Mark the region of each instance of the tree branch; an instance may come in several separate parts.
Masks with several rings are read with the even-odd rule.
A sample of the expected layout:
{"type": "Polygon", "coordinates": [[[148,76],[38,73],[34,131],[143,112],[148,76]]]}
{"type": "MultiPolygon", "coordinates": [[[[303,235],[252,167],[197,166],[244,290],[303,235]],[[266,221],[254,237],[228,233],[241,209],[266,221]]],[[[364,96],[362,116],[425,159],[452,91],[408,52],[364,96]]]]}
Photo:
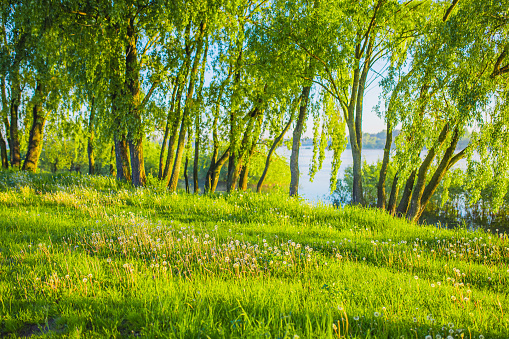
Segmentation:
{"type": "Polygon", "coordinates": [[[459,0],[453,0],[453,2],[447,10],[443,18],[443,22],[446,22],[448,19],[452,11],[455,7],[458,4],[459,0]]]}

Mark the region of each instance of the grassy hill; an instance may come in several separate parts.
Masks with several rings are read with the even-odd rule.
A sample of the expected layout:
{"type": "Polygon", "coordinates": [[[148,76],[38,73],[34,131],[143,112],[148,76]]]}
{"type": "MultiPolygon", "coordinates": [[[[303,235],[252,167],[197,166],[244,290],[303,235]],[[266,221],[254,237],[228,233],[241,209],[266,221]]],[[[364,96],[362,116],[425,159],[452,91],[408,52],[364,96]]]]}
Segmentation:
{"type": "Polygon", "coordinates": [[[350,207],[336,209],[330,206],[316,206],[278,194],[237,193],[230,195],[199,196],[182,194],[172,195],[157,187],[133,189],[110,178],[70,175],[28,175],[24,173],[0,172],[0,336],[13,337],[41,336],[45,337],[276,338],[508,338],[509,243],[507,237],[478,231],[450,230],[412,225],[379,211],[350,207]]]}

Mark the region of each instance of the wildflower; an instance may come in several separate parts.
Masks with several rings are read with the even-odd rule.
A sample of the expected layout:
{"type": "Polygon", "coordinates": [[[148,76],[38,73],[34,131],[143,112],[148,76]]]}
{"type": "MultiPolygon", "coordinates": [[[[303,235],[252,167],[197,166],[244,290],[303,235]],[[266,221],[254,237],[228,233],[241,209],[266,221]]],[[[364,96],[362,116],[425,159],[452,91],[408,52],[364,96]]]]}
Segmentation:
{"type": "Polygon", "coordinates": [[[359,316],[354,316],[353,320],[354,319],[356,321],[360,320],[359,319],[359,316]]]}
{"type": "Polygon", "coordinates": [[[418,276],[414,276],[414,279],[417,280],[420,278],[418,276]]]}
{"type": "Polygon", "coordinates": [[[87,282],[87,278],[83,278],[83,282],[86,283],[87,282]]]}
{"type": "Polygon", "coordinates": [[[380,315],[378,312],[374,312],[374,316],[377,317],[381,316],[380,315]]]}
{"type": "Polygon", "coordinates": [[[454,301],[456,300],[456,297],[455,296],[451,296],[451,300],[454,301]]]}
{"type": "Polygon", "coordinates": [[[432,339],[432,336],[430,335],[428,335],[424,338],[427,339],[432,339]]]}
{"type": "Polygon", "coordinates": [[[434,288],[435,286],[435,284],[431,284],[431,287],[434,288]]]}

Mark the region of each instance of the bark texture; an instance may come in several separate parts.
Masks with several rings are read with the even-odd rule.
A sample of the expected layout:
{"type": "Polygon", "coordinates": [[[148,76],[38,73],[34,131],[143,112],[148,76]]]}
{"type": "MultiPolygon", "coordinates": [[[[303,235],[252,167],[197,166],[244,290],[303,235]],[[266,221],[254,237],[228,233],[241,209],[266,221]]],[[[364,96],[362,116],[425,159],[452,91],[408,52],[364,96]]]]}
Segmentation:
{"type": "Polygon", "coordinates": [[[386,195],[385,188],[387,173],[388,164],[389,164],[390,151],[392,143],[392,124],[389,122],[387,122],[387,129],[386,141],[384,149],[384,154],[377,187],[377,208],[385,209],[386,201],[386,195]]]}
{"type": "Polygon", "coordinates": [[[131,182],[130,162],[130,158],[129,154],[127,141],[125,135],[114,136],[115,157],[116,161],[116,176],[118,180],[126,181],[131,182]]]}
{"type": "Polygon", "coordinates": [[[200,63],[201,56],[203,49],[203,39],[205,32],[206,24],[202,22],[198,33],[196,51],[191,70],[188,88],[187,87],[186,101],[182,118],[175,160],[172,173],[168,187],[171,192],[177,191],[176,190],[179,177],[183,154],[185,146],[185,141],[189,117],[193,109],[194,101],[193,97],[199,63],[200,63]]]}
{"type": "Polygon", "coordinates": [[[95,175],[95,169],[94,146],[94,131],[95,109],[95,99],[93,98],[92,97],[89,119],[88,134],[87,149],[89,164],[89,169],[88,173],[91,175],[95,175]]]}
{"type": "MultiPolygon", "coordinates": [[[[35,91],[35,101],[32,111],[32,124],[29,137],[27,153],[23,165],[22,170],[35,173],[37,169],[38,163],[42,148],[44,127],[46,119],[43,113],[42,104],[43,93],[41,85],[38,84],[35,91]]],[[[12,126],[12,120],[11,122],[11,128],[12,126]]]]}
{"type": "Polygon", "coordinates": [[[129,126],[128,141],[130,153],[132,184],[137,187],[146,185],[146,179],[143,152],[143,137],[141,130],[140,101],[140,92],[139,69],[137,51],[137,36],[134,25],[135,18],[129,18],[127,33],[128,39],[126,50],[126,87],[128,91],[127,95],[129,96],[128,115],[132,121],[129,126]]]}
{"type": "Polygon", "coordinates": [[[297,120],[295,128],[293,132],[293,137],[292,150],[290,158],[290,163],[291,179],[289,191],[289,196],[294,196],[298,195],[299,178],[300,176],[298,160],[299,156],[300,146],[300,141],[303,129],[304,124],[307,117],[307,110],[311,87],[311,85],[305,85],[302,89],[301,99],[301,103],[297,120]]]}

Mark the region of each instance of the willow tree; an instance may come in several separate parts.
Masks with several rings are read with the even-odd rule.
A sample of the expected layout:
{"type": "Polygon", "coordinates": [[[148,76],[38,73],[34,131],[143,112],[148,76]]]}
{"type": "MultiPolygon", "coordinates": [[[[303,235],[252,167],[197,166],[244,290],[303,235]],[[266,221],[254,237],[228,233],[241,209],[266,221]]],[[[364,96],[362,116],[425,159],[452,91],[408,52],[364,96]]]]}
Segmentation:
{"type": "MultiPolygon", "coordinates": [[[[363,203],[362,183],[361,179],[362,171],[362,126],[364,94],[373,65],[387,56],[392,47],[407,38],[413,12],[421,5],[408,2],[402,5],[395,1],[377,0],[369,0],[354,4],[346,1],[336,1],[332,4],[322,5],[320,1],[315,1],[313,5],[312,22],[305,34],[296,27],[288,32],[288,42],[305,52],[316,70],[315,77],[307,76],[307,80],[316,83],[334,99],[336,108],[343,112],[341,117],[348,129],[353,159],[353,180],[352,203],[357,204],[363,203]]],[[[341,150],[339,146],[333,157],[339,158],[341,150]]],[[[309,7],[312,5],[305,2],[301,6],[309,7]]],[[[297,26],[302,20],[295,20],[297,26]]]]}
{"type": "Polygon", "coordinates": [[[499,61],[504,52],[508,34],[507,23],[499,17],[506,9],[498,3],[478,4],[475,0],[438,5],[443,14],[430,23],[430,30],[421,36],[412,54],[412,74],[399,94],[411,109],[401,113],[402,131],[396,142],[398,150],[395,160],[403,177],[407,178],[399,209],[410,221],[418,220],[438,186],[453,165],[463,158],[468,159],[470,186],[482,188],[487,180],[483,173],[489,172],[487,164],[492,164],[491,174],[496,174],[497,188],[504,193],[507,186],[509,167],[506,161],[499,161],[504,158],[506,149],[498,146],[507,140],[506,129],[506,84],[503,78],[506,74],[499,72],[504,63],[499,61]],[[456,150],[458,142],[466,128],[476,127],[467,148],[456,150]],[[485,164],[473,160],[472,155],[476,149],[485,164]],[[472,29],[472,23],[481,20],[484,24],[482,28],[472,29]],[[482,39],[488,33],[492,39],[482,39]],[[493,133],[495,127],[501,133],[493,133]],[[491,152],[486,151],[491,146],[491,152]]]}

